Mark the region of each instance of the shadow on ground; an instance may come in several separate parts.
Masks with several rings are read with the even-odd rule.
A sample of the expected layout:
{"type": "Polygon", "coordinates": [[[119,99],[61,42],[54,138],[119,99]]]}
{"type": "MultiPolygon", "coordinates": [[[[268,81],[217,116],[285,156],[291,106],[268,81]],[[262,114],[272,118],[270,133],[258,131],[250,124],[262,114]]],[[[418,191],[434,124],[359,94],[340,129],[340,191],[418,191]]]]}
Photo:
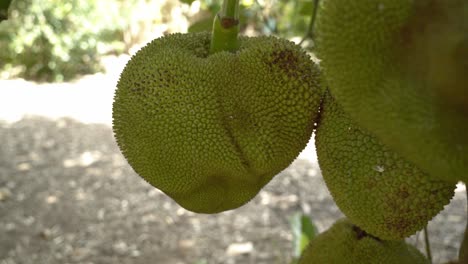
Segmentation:
{"type": "MultiPolygon", "coordinates": [[[[134,173],[120,153],[114,141],[110,127],[105,125],[86,125],[70,119],[53,120],[36,117],[31,117],[11,124],[0,123],[0,264],[53,264],[70,263],[97,264],[124,263],[133,264],[162,263],[166,264],[225,263],[285,264],[290,262],[292,251],[292,237],[288,219],[296,212],[304,212],[312,217],[320,232],[329,227],[334,220],[342,216],[329,194],[323,182],[317,165],[303,160],[298,160],[266,186],[259,195],[248,204],[238,209],[214,215],[194,214],[183,209],[158,190],[150,186],[134,173]]],[[[464,193],[460,191],[442,214],[436,217],[429,225],[435,264],[454,258],[464,230],[466,205],[464,193]]],[[[416,235],[409,240],[422,248],[422,236],[416,235]]]]}

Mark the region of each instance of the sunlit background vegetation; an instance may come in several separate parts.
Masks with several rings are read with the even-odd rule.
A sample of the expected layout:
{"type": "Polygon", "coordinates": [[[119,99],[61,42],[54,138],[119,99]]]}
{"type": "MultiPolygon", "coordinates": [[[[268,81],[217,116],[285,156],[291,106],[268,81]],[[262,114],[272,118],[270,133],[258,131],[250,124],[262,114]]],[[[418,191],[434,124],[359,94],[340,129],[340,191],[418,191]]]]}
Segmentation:
{"type": "MultiPolygon", "coordinates": [[[[92,74],[102,70],[100,61],[103,56],[116,55],[127,53],[132,54],[137,48],[152,39],[175,32],[193,32],[210,30],[213,18],[219,9],[222,1],[217,0],[55,0],[15,0],[9,10],[9,19],[0,23],[0,78],[5,79],[18,77],[41,82],[56,82],[69,81],[85,74],[92,74]]],[[[306,35],[314,1],[284,0],[241,0],[241,32],[247,35],[272,34],[299,41],[306,35]]]]}

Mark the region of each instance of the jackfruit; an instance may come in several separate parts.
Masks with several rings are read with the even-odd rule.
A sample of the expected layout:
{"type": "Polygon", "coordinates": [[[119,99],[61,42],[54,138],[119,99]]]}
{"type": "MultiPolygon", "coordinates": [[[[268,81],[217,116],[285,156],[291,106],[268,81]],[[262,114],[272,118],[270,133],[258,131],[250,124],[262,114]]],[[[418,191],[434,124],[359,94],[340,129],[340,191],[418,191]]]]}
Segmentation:
{"type": "Polygon", "coordinates": [[[422,228],[449,203],[454,193],[455,185],[439,180],[434,180],[412,163],[407,161],[389,148],[384,145],[374,136],[357,125],[348,116],[330,93],[326,93],[321,110],[321,114],[315,135],[315,140],[318,159],[323,177],[330,192],[340,210],[354,223],[367,232],[382,239],[391,240],[402,239],[411,235],[422,228]]]}
{"type": "Polygon", "coordinates": [[[117,143],[129,163],[140,176],[175,200],[182,207],[197,213],[215,213],[239,207],[251,200],[272,177],[288,166],[306,145],[312,133],[323,91],[320,85],[320,74],[317,66],[300,47],[289,41],[273,37],[239,37],[240,46],[238,51],[209,54],[210,33],[195,33],[183,34],[177,33],[154,40],[137,52],[127,64],[119,79],[113,105],[113,129],[117,143]]]}
{"type": "Polygon", "coordinates": [[[358,1],[336,0],[323,1],[318,13],[316,33],[317,53],[325,77],[333,94],[350,116],[361,126],[374,134],[384,143],[428,173],[433,177],[451,182],[468,181],[468,4],[467,0],[362,0],[358,1]]]}
{"type": "Polygon", "coordinates": [[[345,218],[335,222],[330,228],[309,242],[311,243],[304,249],[298,264],[321,264],[325,263],[330,264],[398,264],[429,264],[428,259],[417,249],[413,246],[408,244],[403,240],[397,241],[385,241],[368,234],[345,218]]]}

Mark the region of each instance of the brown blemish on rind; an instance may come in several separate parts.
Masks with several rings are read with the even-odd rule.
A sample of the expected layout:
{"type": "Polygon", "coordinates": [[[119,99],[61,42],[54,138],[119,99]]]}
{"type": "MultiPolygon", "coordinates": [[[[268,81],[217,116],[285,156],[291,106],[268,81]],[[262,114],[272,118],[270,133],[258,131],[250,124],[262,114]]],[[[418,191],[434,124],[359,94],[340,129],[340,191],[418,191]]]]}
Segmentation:
{"type": "Polygon", "coordinates": [[[392,218],[388,220],[386,220],[386,228],[396,234],[402,234],[406,232],[411,228],[413,227],[415,222],[417,221],[417,217],[414,217],[416,218],[410,221],[407,221],[407,219],[399,218],[392,218]]]}
{"type": "Polygon", "coordinates": [[[398,197],[402,199],[407,199],[410,195],[406,187],[401,187],[398,193],[398,197]]]}
{"type": "Polygon", "coordinates": [[[290,77],[297,77],[298,75],[298,63],[299,59],[296,54],[295,55],[293,51],[286,49],[282,49],[284,50],[276,50],[271,53],[271,56],[269,61],[269,65],[271,66],[275,66],[279,67],[282,71],[290,77]]]}

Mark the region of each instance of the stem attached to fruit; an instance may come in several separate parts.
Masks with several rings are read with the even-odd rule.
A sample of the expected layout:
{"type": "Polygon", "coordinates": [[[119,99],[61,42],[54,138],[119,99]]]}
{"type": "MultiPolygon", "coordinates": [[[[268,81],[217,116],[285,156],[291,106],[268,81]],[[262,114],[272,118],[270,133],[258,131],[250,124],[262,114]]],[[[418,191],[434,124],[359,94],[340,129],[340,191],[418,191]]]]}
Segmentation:
{"type": "Polygon", "coordinates": [[[299,43],[299,45],[303,43],[305,40],[309,38],[313,40],[314,38],[314,28],[317,15],[317,11],[319,8],[319,0],[314,0],[313,5],[313,12],[312,12],[309,24],[309,26],[306,33],[299,43]]]}
{"type": "Polygon", "coordinates": [[[224,51],[234,52],[238,49],[239,45],[238,38],[237,38],[239,31],[239,0],[223,0],[223,5],[219,13],[215,17],[213,24],[210,52],[212,54],[217,52],[224,51]]]}
{"type": "Polygon", "coordinates": [[[428,231],[428,227],[427,224],[424,228],[424,238],[425,242],[426,254],[430,264],[434,263],[432,261],[432,256],[430,243],[428,231]]]}

